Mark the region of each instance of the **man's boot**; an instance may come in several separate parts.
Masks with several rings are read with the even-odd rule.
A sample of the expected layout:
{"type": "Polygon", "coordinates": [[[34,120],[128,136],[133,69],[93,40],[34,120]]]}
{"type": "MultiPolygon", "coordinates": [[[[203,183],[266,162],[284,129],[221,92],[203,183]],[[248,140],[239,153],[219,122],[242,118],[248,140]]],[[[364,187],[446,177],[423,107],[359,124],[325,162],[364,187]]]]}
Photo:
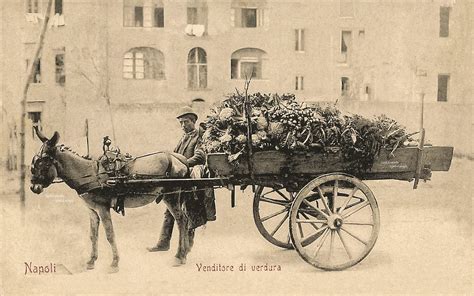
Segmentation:
{"type": "Polygon", "coordinates": [[[155,246],[151,248],[146,248],[151,252],[161,251],[165,251],[169,250],[170,246],[170,242],[174,225],[174,220],[175,220],[171,213],[167,210],[166,210],[159,240],[156,246],[155,246]]]}

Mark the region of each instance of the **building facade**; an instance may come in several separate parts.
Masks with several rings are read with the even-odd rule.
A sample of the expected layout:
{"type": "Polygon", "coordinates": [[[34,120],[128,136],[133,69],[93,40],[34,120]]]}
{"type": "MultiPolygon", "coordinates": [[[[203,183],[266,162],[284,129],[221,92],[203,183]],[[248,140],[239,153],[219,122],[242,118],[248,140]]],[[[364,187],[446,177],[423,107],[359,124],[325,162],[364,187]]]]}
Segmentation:
{"type": "MultiPolygon", "coordinates": [[[[170,149],[178,138],[178,126],[173,117],[176,108],[192,103],[204,117],[207,106],[235,89],[242,90],[246,77],[252,77],[250,92],[293,92],[302,100],[335,102],[346,111],[368,115],[386,113],[412,129],[418,128],[420,110],[420,93],[424,93],[426,134],[436,145],[454,145],[459,153],[471,153],[469,135],[472,128],[472,1],[437,0],[433,1],[369,1],[347,0],[320,1],[304,0],[115,0],[55,0],[43,51],[28,93],[27,159],[39,147],[32,133],[32,125],[39,125],[48,135],[57,129],[65,142],[85,152],[85,120],[88,119],[88,129],[92,151],[100,152],[102,135],[112,135],[123,150],[140,153],[152,150],[170,149]]],[[[0,75],[2,90],[2,159],[14,165],[17,154],[21,91],[46,9],[47,0],[2,0],[2,70],[0,75]]]]}

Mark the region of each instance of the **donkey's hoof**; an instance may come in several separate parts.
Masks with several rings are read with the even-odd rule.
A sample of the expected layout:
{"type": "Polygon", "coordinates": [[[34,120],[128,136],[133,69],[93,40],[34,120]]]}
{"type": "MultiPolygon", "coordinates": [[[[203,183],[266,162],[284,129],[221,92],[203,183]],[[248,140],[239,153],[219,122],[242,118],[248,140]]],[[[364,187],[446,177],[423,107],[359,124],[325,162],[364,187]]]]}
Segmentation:
{"type": "Polygon", "coordinates": [[[170,245],[157,245],[153,247],[149,247],[145,248],[150,252],[153,252],[168,251],[170,247],[168,246],[170,245]]]}
{"type": "Polygon", "coordinates": [[[112,265],[108,268],[108,272],[109,274],[113,273],[117,273],[119,270],[119,266],[117,265],[112,265]]]}
{"type": "Polygon", "coordinates": [[[173,267],[178,267],[183,265],[186,264],[186,258],[179,258],[175,257],[174,260],[173,267]]]}

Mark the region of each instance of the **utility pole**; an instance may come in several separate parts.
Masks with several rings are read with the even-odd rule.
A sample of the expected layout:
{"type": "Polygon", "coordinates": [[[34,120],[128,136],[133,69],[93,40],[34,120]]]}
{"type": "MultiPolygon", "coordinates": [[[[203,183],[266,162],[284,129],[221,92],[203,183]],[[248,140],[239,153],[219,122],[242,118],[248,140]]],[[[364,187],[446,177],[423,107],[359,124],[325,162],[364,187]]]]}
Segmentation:
{"type": "Polygon", "coordinates": [[[29,86],[34,74],[36,68],[38,63],[38,59],[42,49],[44,40],[46,33],[52,6],[53,0],[48,0],[48,3],[42,28],[40,33],[38,41],[35,48],[34,55],[29,64],[27,71],[28,75],[24,83],[22,92],[21,109],[20,136],[20,192],[21,214],[22,223],[26,222],[25,221],[25,181],[26,177],[25,154],[25,137],[26,115],[26,105],[27,97],[29,86]]]}

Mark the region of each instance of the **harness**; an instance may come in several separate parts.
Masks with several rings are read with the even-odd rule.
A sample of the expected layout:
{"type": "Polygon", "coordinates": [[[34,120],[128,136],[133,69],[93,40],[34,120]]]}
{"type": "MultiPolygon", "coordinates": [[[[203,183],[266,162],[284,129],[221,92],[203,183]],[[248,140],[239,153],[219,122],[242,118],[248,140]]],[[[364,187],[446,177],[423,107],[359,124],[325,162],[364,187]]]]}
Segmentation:
{"type": "MultiPolygon", "coordinates": [[[[186,167],[186,176],[189,176],[190,172],[189,165],[184,157],[175,153],[163,151],[145,154],[134,158],[122,155],[119,151],[114,152],[109,150],[104,151],[104,155],[96,161],[90,162],[89,173],[85,175],[69,179],[62,177],[62,180],[75,189],[78,194],[82,195],[97,189],[101,190],[107,188],[112,189],[116,186],[108,184],[107,180],[114,177],[119,179],[130,178],[168,178],[172,177],[173,163],[173,159],[176,159],[186,167]],[[165,171],[163,175],[154,175],[136,174],[130,175],[127,171],[127,165],[138,159],[160,153],[164,153],[168,163],[165,171]]],[[[35,179],[44,186],[51,180],[45,180],[49,169],[53,166],[59,171],[58,162],[53,155],[46,153],[47,143],[45,142],[42,146],[38,154],[35,155],[32,162],[32,172],[33,176],[32,181],[35,179]],[[44,165],[39,165],[43,162],[49,162],[44,165]],[[38,168],[42,171],[36,172],[38,168]]],[[[124,194],[120,194],[119,190],[116,192],[110,191],[118,196],[119,200],[115,209],[118,213],[120,210],[124,216],[124,194]]],[[[54,147],[62,152],[68,148],[62,145],[54,147]]],[[[145,192],[132,192],[136,194],[148,194],[145,192]]],[[[52,180],[51,184],[56,181],[52,180]]]]}

